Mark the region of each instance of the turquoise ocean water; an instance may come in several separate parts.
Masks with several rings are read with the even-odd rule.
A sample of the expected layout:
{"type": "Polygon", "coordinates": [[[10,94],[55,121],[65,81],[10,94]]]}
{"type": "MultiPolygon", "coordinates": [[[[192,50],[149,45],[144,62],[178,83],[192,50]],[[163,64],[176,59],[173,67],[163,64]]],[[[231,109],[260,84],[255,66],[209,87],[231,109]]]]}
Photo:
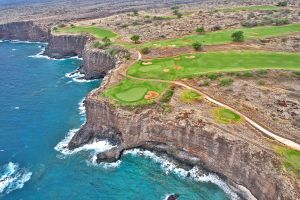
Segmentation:
{"type": "Polygon", "coordinates": [[[227,186],[214,175],[190,178],[183,177],[187,172],[179,169],[164,159],[160,158],[149,152],[133,151],[129,152],[118,162],[110,165],[103,163],[97,166],[93,162],[94,151],[103,151],[111,146],[105,142],[100,141],[72,152],[67,151],[63,148],[69,138],[65,135],[72,135],[72,130],[80,127],[84,123],[85,115],[82,101],[86,94],[100,85],[101,81],[83,82],[68,75],[80,65],[81,61],[77,59],[53,60],[41,56],[37,56],[45,44],[13,42],[2,42],[0,44],[0,138],[0,199],[17,200],[21,199],[48,200],[83,200],[87,199],[108,200],[120,199],[147,200],[164,199],[167,194],[176,193],[180,194],[180,200],[222,200],[234,198],[234,194],[228,190],[227,186]]]}

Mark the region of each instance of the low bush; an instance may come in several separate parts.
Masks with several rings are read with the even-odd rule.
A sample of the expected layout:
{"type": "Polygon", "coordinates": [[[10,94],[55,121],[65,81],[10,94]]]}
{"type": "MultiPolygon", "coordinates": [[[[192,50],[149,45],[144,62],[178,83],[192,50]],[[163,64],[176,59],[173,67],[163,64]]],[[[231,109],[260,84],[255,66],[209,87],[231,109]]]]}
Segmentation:
{"type": "Polygon", "coordinates": [[[192,47],[197,51],[203,50],[202,49],[202,43],[198,42],[196,42],[192,44],[192,47]]]}
{"type": "Polygon", "coordinates": [[[216,80],[219,76],[219,75],[215,73],[211,73],[206,76],[211,80],[216,80]]]}
{"type": "Polygon", "coordinates": [[[202,26],[203,27],[198,27],[196,30],[197,33],[204,33],[205,31],[204,27],[202,26]]]}
{"type": "Polygon", "coordinates": [[[278,19],[274,20],[275,25],[278,26],[289,24],[289,20],[285,18],[283,19],[278,19]]]}
{"type": "Polygon", "coordinates": [[[145,47],[141,49],[141,53],[144,54],[149,54],[151,50],[150,49],[149,47],[145,47]]]}
{"type": "Polygon", "coordinates": [[[229,78],[225,78],[220,80],[220,85],[223,86],[229,86],[233,83],[233,79],[229,78]]]}
{"type": "Polygon", "coordinates": [[[283,2],[279,2],[278,1],[277,6],[281,7],[285,7],[289,4],[285,1],[281,1],[283,2]]]}
{"type": "Polygon", "coordinates": [[[231,38],[232,36],[232,41],[236,42],[240,42],[244,41],[244,32],[242,31],[237,31],[233,33],[232,32],[231,38]]]}

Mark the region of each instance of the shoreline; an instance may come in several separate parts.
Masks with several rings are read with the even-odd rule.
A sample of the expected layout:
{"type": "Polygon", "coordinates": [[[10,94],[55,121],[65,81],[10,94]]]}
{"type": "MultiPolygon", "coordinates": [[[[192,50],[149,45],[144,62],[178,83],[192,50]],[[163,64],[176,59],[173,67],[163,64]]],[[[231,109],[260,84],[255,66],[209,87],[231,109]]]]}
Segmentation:
{"type": "MultiPolygon", "coordinates": [[[[88,110],[87,115],[91,112],[94,112],[95,107],[99,106],[99,102],[93,102],[94,100],[92,96],[103,89],[110,83],[110,79],[116,69],[118,68],[117,59],[113,58],[109,58],[101,52],[94,53],[88,48],[86,48],[90,39],[83,35],[76,36],[76,37],[68,35],[53,36],[47,29],[41,36],[41,38],[30,38],[30,34],[22,37],[29,37],[29,39],[38,40],[46,37],[48,44],[44,52],[45,56],[49,56],[49,58],[54,59],[65,58],[63,57],[74,55],[75,51],[77,56],[82,57],[83,61],[83,65],[80,67],[79,72],[84,72],[86,79],[96,79],[104,76],[103,81],[99,88],[97,88],[88,94],[84,103],[88,110]],[[94,69],[101,65],[103,59],[107,59],[110,63],[104,67],[104,69],[94,69]],[[73,43],[77,39],[81,37],[81,43],[73,43]],[[92,61],[91,57],[97,57],[96,63],[92,61]],[[71,45],[71,51],[69,45],[71,45]],[[93,75],[94,72],[97,75],[93,75]],[[88,106],[86,103],[88,100],[88,106]]],[[[111,121],[104,125],[112,126],[107,131],[102,128],[98,129],[86,129],[87,124],[89,123],[89,119],[80,129],[79,132],[75,133],[71,140],[75,140],[82,136],[85,136],[80,139],[80,144],[76,147],[81,147],[92,141],[92,139],[98,139],[102,137],[107,139],[111,139],[113,143],[116,142],[122,145],[119,147],[122,149],[118,157],[120,157],[124,150],[143,146],[143,144],[131,146],[133,143],[128,146],[122,146],[123,144],[123,135],[120,136],[118,132],[123,132],[114,128],[117,128],[111,125],[111,121]],[[90,137],[87,141],[85,137],[90,137]],[[103,132],[99,134],[98,130],[103,132]]],[[[104,102],[100,102],[100,113],[105,114],[109,118],[109,113],[113,116],[119,112],[110,108],[108,102],[102,101],[104,102]]],[[[223,174],[219,174],[213,170],[211,171],[217,174],[230,185],[235,188],[234,184],[239,185],[232,180],[231,180],[223,174]]],[[[236,187],[237,191],[243,195],[250,194],[254,197],[246,187],[242,186],[242,188],[236,187]]],[[[185,165],[190,162],[195,163],[192,155],[185,157],[186,163],[182,162],[185,165]]],[[[175,154],[169,153],[171,158],[176,158],[177,149],[173,151],[169,151],[175,154]]],[[[154,147],[143,147],[152,149],[155,153],[156,144],[154,147]]],[[[188,152],[185,148],[183,148],[179,151],[188,152]]],[[[13,38],[19,36],[14,33],[12,35],[13,38]]],[[[33,30],[31,31],[35,32],[35,25],[32,25],[33,30]]],[[[200,158],[198,158],[197,163],[202,162],[200,158]]],[[[1,36],[1,24],[0,26],[0,38],[1,36]]],[[[167,147],[170,147],[170,144],[166,144],[167,147]]],[[[202,168],[209,168],[208,165],[202,168]]],[[[249,196],[244,199],[251,199],[249,196]]],[[[71,147],[70,142],[67,147],[71,147]]],[[[156,150],[161,151],[158,147],[156,150]]],[[[86,116],[90,118],[94,116],[86,116]]],[[[29,41],[27,42],[31,43],[33,42],[29,41]]],[[[166,149],[164,151],[168,152],[166,149]]],[[[96,118],[92,120],[98,119],[96,118]]]]}

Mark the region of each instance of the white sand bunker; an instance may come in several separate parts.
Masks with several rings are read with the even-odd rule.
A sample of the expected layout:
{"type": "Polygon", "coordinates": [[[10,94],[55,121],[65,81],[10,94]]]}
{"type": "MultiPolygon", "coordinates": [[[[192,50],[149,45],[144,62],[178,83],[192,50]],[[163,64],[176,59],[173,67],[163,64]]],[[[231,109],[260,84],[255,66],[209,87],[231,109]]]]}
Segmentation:
{"type": "Polygon", "coordinates": [[[194,56],[187,56],[184,58],[193,59],[196,57],[194,56]]]}
{"type": "Polygon", "coordinates": [[[142,65],[151,65],[153,63],[151,62],[143,62],[142,65]]]}
{"type": "Polygon", "coordinates": [[[172,44],[174,45],[167,45],[170,47],[176,47],[176,45],[172,44]]]}
{"type": "Polygon", "coordinates": [[[165,72],[169,72],[170,70],[166,68],[162,70],[165,72]]]}

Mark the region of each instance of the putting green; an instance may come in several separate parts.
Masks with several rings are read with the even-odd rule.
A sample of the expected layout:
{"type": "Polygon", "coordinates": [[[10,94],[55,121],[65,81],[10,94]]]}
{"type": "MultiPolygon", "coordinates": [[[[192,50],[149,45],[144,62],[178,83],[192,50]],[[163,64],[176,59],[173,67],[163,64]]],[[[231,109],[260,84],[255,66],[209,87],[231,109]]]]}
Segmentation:
{"type": "Polygon", "coordinates": [[[125,106],[145,105],[154,103],[157,98],[145,98],[145,95],[149,93],[158,95],[158,96],[163,93],[163,91],[167,88],[168,84],[148,81],[143,81],[126,78],[126,79],[122,80],[119,84],[110,88],[109,88],[102,93],[103,96],[107,97],[117,103],[118,105],[125,106]]]}
{"type": "Polygon", "coordinates": [[[102,28],[94,26],[78,26],[70,27],[72,26],[68,26],[60,28],[59,27],[55,30],[54,31],[58,33],[88,33],[96,37],[96,38],[100,38],[100,39],[105,37],[109,38],[113,38],[117,36],[117,34],[109,30],[102,28]]]}
{"type": "Polygon", "coordinates": [[[240,116],[237,114],[228,109],[222,108],[223,107],[218,107],[213,110],[214,117],[217,122],[220,123],[226,124],[240,122],[242,120],[240,116]]]}
{"type": "Polygon", "coordinates": [[[283,69],[300,71],[300,53],[294,53],[270,52],[264,51],[229,51],[225,52],[214,52],[198,53],[194,54],[195,58],[191,59],[187,58],[187,55],[178,56],[179,59],[174,59],[174,57],[164,58],[151,60],[152,64],[146,66],[139,62],[135,63],[128,71],[129,75],[142,78],[149,78],[156,79],[173,80],[179,78],[185,78],[194,77],[201,74],[213,72],[230,71],[243,71],[257,69],[283,69]],[[176,70],[175,66],[182,66],[181,70],[176,70]],[[169,69],[168,73],[164,73],[163,69],[169,69]]]}
{"type": "Polygon", "coordinates": [[[136,88],[131,88],[122,92],[118,93],[115,94],[116,98],[117,98],[121,101],[128,102],[135,102],[140,100],[144,98],[144,97],[147,92],[147,88],[143,87],[134,87],[136,88]]]}

